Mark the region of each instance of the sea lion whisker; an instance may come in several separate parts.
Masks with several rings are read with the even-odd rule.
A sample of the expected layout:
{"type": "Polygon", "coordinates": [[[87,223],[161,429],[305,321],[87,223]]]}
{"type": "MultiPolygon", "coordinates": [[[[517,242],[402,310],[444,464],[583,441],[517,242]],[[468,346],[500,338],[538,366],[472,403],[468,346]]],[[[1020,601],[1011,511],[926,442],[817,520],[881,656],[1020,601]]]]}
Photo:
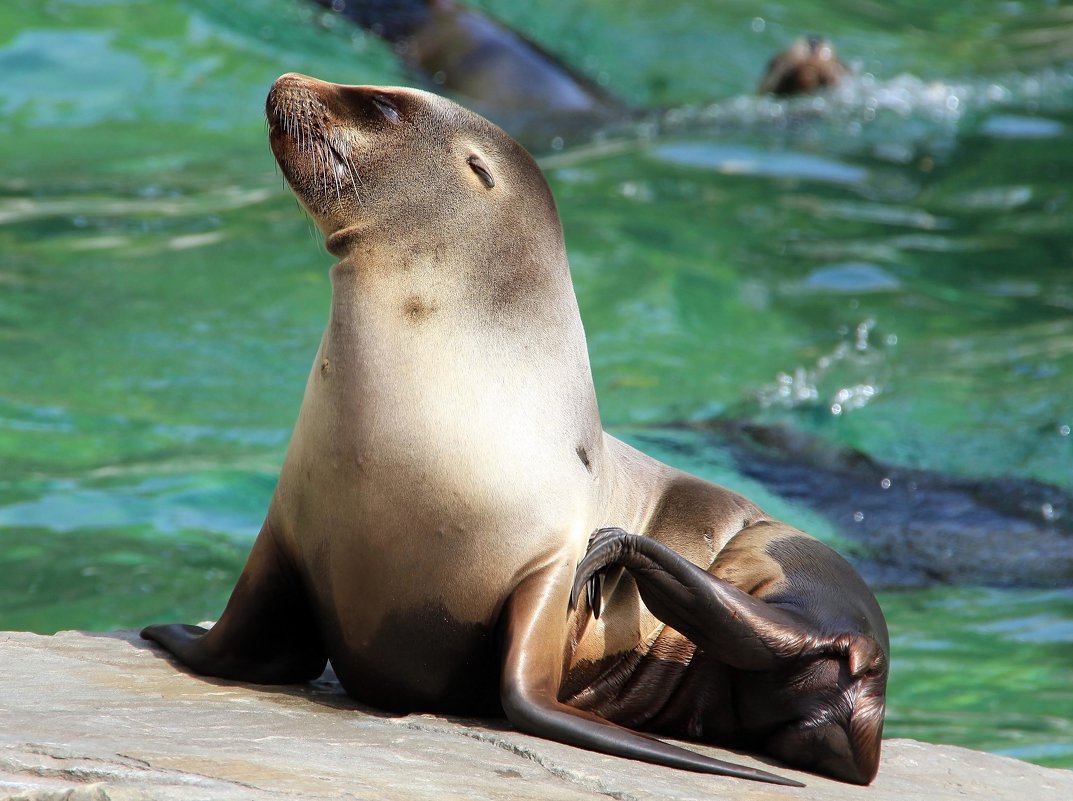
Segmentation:
{"type": "Polygon", "coordinates": [[[335,178],[333,166],[334,165],[326,146],[322,141],[318,141],[316,145],[316,152],[313,158],[319,178],[318,186],[325,195],[331,195],[331,181],[335,178]]]}
{"type": "Polygon", "coordinates": [[[362,207],[365,205],[361,195],[360,188],[361,180],[359,175],[353,166],[352,162],[348,158],[346,166],[351,178],[351,186],[356,202],[362,207]]]}
{"type": "Polygon", "coordinates": [[[343,165],[338,163],[326,165],[326,169],[330,169],[333,180],[334,181],[335,191],[337,201],[341,203],[342,197],[340,174],[340,169],[343,165]]]}
{"type": "Polygon", "coordinates": [[[333,160],[328,165],[331,170],[335,183],[337,200],[341,201],[341,178],[340,174],[341,170],[349,170],[349,163],[347,157],[343,154],[332,136],[328,135],[323,140],[326,161],[329,153],[333,160]]]}
{"type": "Polygon", "coordinates": [[[359,206],[365,206],[361,196],[361,190],[364,189],[364,184],[357,169],[355,167],[351,158],[348,155],[345,160],[345,164],[351,178],[351,183],[356,201],[358,202],[359,206]]]}

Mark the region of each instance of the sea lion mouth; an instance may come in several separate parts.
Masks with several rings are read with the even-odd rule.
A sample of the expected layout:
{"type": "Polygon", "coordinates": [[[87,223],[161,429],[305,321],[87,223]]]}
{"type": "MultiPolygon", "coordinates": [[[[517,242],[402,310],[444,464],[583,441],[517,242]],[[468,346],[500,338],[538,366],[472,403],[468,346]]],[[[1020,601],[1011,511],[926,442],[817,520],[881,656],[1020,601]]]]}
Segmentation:
{"type": "Polygon", "coordinates": [[[275,81],[266,99],[266,114],[272,151],[288,183],[303,204],[315,212],[322,202],[333,195],[338,202],[345,193],[357,195],[359,183],[355,166],[349,155],[350,145],[343,129],[334,122],[328,105],[321,95],[321,82],[295,74],[286,74],[275,81]]]}

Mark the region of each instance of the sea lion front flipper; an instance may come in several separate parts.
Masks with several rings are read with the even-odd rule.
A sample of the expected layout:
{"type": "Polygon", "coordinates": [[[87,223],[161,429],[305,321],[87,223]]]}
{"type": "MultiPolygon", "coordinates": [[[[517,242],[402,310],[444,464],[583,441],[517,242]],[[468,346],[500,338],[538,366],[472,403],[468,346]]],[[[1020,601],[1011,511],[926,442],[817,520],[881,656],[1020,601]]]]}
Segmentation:
{"type": "Polygon", "coordinates": [[[210,629],[184,624],[159,624],[146,627],[141,633],[142,637],[160,644],[194,672],[205,675],[264,684],[283,684],[307,681],[323,673],[327,658],[308,600],[295,573],[276,545],[266,523],[258,536],[245,567],[218,622],[210,629]]]}
{"type": "Polygon", "coordinates": [[[503,667],[501,679],[501,703],[510,722],[523,732],[598,752],[703,773],[748,779],[789,786],[804,786],[798,782],[763,771],[714,759],[619,726],[597,716],[561,703],[557,698],[563,675],[563,657],[567,636],[568,616],[564,614],[571,580],[570,564],[553,563],[536,571],[522,581],[507,600],[502,616],[503,667]]]}

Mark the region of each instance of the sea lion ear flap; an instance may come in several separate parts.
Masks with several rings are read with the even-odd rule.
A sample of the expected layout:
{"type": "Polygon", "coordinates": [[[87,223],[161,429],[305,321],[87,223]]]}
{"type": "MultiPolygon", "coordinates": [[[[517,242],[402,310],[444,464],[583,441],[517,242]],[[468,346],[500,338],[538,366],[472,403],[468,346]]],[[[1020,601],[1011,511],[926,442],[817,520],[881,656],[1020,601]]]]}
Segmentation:
{"type": "Polygon", "coordinates": [[[496,181],[488,165],[482,157],[476,154],[468,156],[467,162],[471,169],[478,177],[487,190],[496,187],[496,181]]]}

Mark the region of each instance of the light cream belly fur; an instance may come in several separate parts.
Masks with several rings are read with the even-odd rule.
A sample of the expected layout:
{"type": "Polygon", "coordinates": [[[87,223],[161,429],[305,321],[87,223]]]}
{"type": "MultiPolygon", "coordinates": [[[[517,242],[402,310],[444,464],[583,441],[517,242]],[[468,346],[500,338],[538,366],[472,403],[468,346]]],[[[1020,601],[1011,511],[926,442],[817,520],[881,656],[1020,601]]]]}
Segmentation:
{"type": "MultiPolygon", "coordinates": [[[[516,371],[490,354],[486,334],[460,329],[436,331],[428,320],[411,333],[394,312],[406,302],[406,287],[398,289],[399,302],[385,301],[383,288],[375,304],[361,294],[360,277],[339,270],[333,277],[337,303],[310,374],[302,407],[268,519],[304,575],[338,659],[351,665],[393,657],[382,648],[417,646],[406,635],[407,620],[417,621],[412,638],[427,637],[428,615],[491,627],[511,587],[537,566],[555,559],[580,560],[589,533],[599,525],[602,487],[575,453],[585,426],[549,413],[548,393],[569,394],[570,388],[516,371]],[[441,337],[453,347],[429,347],[441,337]],[[380,637],[386,625],[392,628],[391,638],[380,637]]],[[[438,656],[464,661],[472,656],[461,641],[460,648],[438,656]]]]}

